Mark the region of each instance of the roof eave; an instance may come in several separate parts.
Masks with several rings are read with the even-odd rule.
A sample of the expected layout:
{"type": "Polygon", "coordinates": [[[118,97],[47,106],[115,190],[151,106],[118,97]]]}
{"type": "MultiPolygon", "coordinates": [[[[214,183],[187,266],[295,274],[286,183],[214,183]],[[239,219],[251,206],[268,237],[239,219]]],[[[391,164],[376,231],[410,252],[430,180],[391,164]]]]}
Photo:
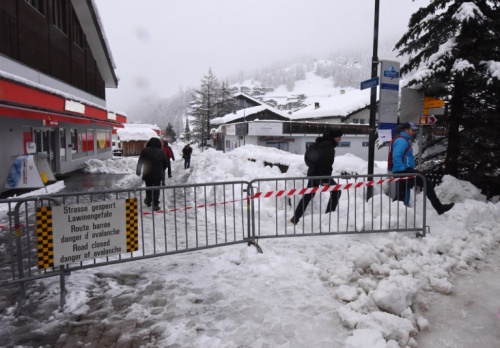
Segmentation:
{"type": "Polygon", "coordinates": [[[118,84],[118,80],[115,74],[113,60],[108,46],[105,39],[97,11],[94,7],[92,0],[71,0],[74,9],[85,35],[90,48],[95,59],[100,73],[104,81],[106,88],[117,88],[118,84]]]}

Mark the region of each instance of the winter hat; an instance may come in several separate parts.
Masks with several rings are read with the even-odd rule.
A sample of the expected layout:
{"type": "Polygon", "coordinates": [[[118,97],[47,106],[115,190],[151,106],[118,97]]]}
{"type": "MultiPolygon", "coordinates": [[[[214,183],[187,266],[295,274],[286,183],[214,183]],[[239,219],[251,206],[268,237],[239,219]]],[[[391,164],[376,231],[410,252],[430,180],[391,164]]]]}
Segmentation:
{"type": "Polygon", "coordinates": [[[160,138],[157,137],[153,137],[147,142],[146,147],[158,148],[161,149],[162,147],[162,142],[160,138]]]}
{"type": "Polygon", "coordinates": [[[343,131],[340,129],[332,129],[327,133],[323,136],[331,138],[342,137],[343,135],[343,131]]]}
{"type": "Polygon", "coordinates": [[[411,129],[416,130],[419,128],[415,126],[413,122],[407,122],[403,124],[402,123],[401,129],[404,130],[411,129]]]}

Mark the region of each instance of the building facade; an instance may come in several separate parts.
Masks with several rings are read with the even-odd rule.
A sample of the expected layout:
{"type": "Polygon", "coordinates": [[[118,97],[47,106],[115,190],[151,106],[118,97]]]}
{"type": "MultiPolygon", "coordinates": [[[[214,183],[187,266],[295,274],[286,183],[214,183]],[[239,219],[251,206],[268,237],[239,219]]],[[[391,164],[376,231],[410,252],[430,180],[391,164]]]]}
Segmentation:
{"type": "MultiPolygon", "coordinates": [[[[336,150],[336,155],[344,155],[349,153],[368,161],[369,137],[369,128],[367,120],[369,116],[368,99],[363,93],[356,92],[352,93],[343,93],[337,97],[321,104],[317,102],[294,113],[285,113],[242,93],[235,94],[237,111],[211,121],[213,126],[217,126],[218,150],[231,151],[236,148],[248,144],[275,148],[296,154],[304,154],[308,146],[314,142],[316,138],[335,128],[341,129],[345,135],[336,150]]],[[[387,161],[387,147],[375,147],[375,160],[382,161],[387,161]]]]}
{"type": "Polygon", "coordinates": [[[106,108],[105,93],[106,88],[117,88],[117,83],[112,56],[107,46],[98,15],[92,1],[80,0],[1,0],[0,5],[0,146],[0,183],[2,192],[13,163],[20,156],[29,154],[45,158],[54,174],[63,174],[79,169],[90,158],[106,159],[112,157],[112,127],[121,127],[126,121],[126,117],[110,111],[106,108]]]}

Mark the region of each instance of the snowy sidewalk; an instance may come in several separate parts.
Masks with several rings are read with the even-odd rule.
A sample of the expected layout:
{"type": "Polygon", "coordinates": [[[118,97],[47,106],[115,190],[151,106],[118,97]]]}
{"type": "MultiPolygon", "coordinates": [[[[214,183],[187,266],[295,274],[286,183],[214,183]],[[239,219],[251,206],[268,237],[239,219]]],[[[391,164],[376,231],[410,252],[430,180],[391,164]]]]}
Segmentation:
{"type": "Polygon", "coordinates": [[[430,325],[429,331],[421,332],[417,338],[420,348],[429,348],[440,347],[444,348],[495,347],[500,347],[500,246],[485,261],[477,263],[477,270],[465,272],[454,280],[455,290],[450,296],[434,294],[429,305],[429,310],[425,313],[430,325]]]}

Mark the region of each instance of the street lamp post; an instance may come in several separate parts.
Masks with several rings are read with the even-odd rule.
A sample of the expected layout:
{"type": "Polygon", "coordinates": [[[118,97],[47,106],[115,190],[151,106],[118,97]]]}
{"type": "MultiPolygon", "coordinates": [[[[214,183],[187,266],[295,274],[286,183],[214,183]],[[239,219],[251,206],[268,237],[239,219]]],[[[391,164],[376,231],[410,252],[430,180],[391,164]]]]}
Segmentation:
{"type": "MultiPolygon", "coordinates": [[[[369,129],[369,142],[368,165],[368,175],[373,175],[374,167],[374,155],[375,149],[376,129],[375,125],[376,121],[376,108],[377,86],[373,86],[371,89],[370,106],[369,129]]],[[[379,18],[380,0],[375,0],[374,30],[373,41],[373,50],[372,63],[371,78],[376,78],[378,75],[378,38],[379,18]]],[[[367,200],[373,196],[373,187],[369,186],[367,189],[367,200]]],[[[374,177],[369,176],[367,180],[372,180],[374,177]]]]}

